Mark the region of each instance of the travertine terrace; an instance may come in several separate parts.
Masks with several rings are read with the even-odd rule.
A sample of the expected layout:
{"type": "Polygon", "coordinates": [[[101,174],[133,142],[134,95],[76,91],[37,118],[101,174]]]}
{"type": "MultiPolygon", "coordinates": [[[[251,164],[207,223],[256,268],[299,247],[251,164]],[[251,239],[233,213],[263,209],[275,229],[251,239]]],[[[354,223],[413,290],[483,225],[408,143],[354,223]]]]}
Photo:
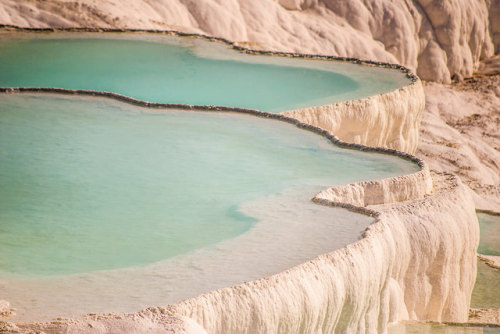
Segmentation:
{"type": "MultiPolygon", "coordinates": [[[[428,165],[418,160],[423,170],[413,175],[348,185],[325,190],[313,199],[319,204],[345,207],[374,217],[375,223],[367,229],[359,241],[273,276],[237,286],[210,292],[175,305],[150,308],[135,314],[95,315],[43,324],[16,325],[4,323],[5,329],[28,331],[41,330],[48,332],[102,332],[111,331],[158,332],[166,330],[182,333],[238,333],[275,332],[279,333],[384,332],[390,323],[409,319],[448,322],[467,322],[470,296],[475,280],[478,227],[474,203],[482,203],[484,209],[498,210],[498,194],[490,189],[498,187],[499,149],[487,141],[474,145],[474,131],[466,132],[467,151],[474,168],[456,176],[445,173],[430,173],[428,165]],[[483,164],[478,157],[488,153],[494,163],[483,164]]],[[[110,1],[6,1],[0,5],[0,23],[29,27],[74,27],[172,29],[223,37],[249,48],[332,55],[398,63],[407,66],[423,79],[438,82],[424,84],[428,107],[424,112],[424,96],[420,81],[396,91],[365,99],[286,113],[304,122],[329,130],[343,141],[372,146],[381,146],[429,157],[432,169],[457,172],[448,160],[432,156],[432,147],[451,148],[465,136],[452,128],[461,124],[460,119],[452,121],[453,113],[450,107],[439,103],[440,97],[464,99],[476,107],[482,103],[476,94],[440,84],[472,75],[482,61],[492,56],[500,47],[498,19],[500,1],[473,2],[465,1],[406,1],[395,3],[388,1],[267,0],[251,1],[161,1],[151,4],[146,1],[128,3],[110,1]],[[448,145],[439,143],[442,136],[455,141],[448,145]],[[425,137],[424,145],[418,142],[419,133],[425,137]],[[423,131],[419,129],[423,111],[423,131]],[[357,123],[361,113],[362,126],[357,123]]],[[[485,118],[498,114],[499,92],[492,92],[485,118]]]]}

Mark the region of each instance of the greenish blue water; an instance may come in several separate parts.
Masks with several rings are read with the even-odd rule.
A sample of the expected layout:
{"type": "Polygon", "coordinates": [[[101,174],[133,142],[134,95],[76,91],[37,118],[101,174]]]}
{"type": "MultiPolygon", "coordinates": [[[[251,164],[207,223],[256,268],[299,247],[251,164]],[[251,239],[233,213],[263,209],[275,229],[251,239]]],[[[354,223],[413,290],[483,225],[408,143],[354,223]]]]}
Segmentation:
{"type": "Polygon", "coordinates": [[[88,99],[51,96],[6,95],[0,97],[0,255],[0,269],[5,273],[28,275],[66,274],[132,266],[154,262],[233,237],[249,229],[256,220],[238,211],[240,204],[291,188],[306,189],[313,193],[330,185],[415,172],[418,166],[391,156],[338,149],[323,138],[285,123],[246,115],[171,111],[160,113],[102,99],[88,99]]]}
{"type": "MultiPolygon", "coordinates": [[[[478,265],[476,281],[472,295],[471,303],[471,307],[478,308],[500,308],[500,270],[488,266],[482,261],[478,261],[478,265]]],[[[485,214],[487,213],[477,213],[480,229],[480,241],[478,249],[478,253],[486,255],[500,256],[500,216],[485,214]]]]}
{"type": "Polygon", "coordinates": [[[500,256],[500,216],[491,215],[483,213],[477,213],[478,218],[480,227],[480,243],[478,249],[478,253],[486,255],[500,256]]]}
{"type": "Polygon", "coordinates": [[[14,87],[19,86],[52,87],[111,91],[146,101],[206,105],[242,107],[274,112],[362,97],[395,89],[410,82],[400,72],[342,63],[313,68],[303,61],[273,57],[243,56],[234,51],[228,52],[235,56],[226,60],[202,54],[194,47],[177,43],[161,43],[136,40],[118,39],[68,38],[4,38],[0,43],[0,86],[14,87]],[[355,76],[364,71],[378,71],[376,75],[355,76]],[[250,59],[268,59],[268,64],[250,59]]]}
{"type": "Polygon", "coordinates": [[[388,333],[391,334],[500,334],[500,328],[491,327],[487,327],[459,325],[450,325],[435,323],[412,322],[405,323],[399,324],[389,328],[388,333]]]}
{"type": "Polygon", "coordinates": [[[478,264],[476,282],[473,291],[471,301],[471,308],[500,308],[500,270],[490,267],[482,261],[478,260],[478,264]]]}

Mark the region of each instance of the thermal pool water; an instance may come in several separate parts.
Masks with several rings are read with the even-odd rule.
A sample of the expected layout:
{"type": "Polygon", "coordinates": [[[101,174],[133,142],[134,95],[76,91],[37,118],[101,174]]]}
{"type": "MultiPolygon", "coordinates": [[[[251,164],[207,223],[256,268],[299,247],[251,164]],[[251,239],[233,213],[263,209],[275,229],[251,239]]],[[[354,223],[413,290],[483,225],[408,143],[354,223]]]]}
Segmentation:
{"type": "Polygon", "coordinates": [[[360,152],[338,148],[322,137],[284,122],[235,113],[227,113],[151,110],[100,98],[92,98],[18,94],[0,96],[0,295],[18,309],[17,321],[39,320],[94,311],[134,311],[150,305],[164,305],[214,289],[270,275],[357,240],[364,229],[373,220],[362,215],[316,205],[310,201],[315,193],[329,186],[410,173],[419,170],[415,164],[389,155],[360,152]]]}
{"type": "Polygon", "coordinates": [[[201,40],[168,36],[101,34],[5,34],[0,36],[0,87],[51,87],[108,91],[151,102],[176,103],[198,105],[212,105],[249,108],[272,112],[276,112],[355,99],[387,92],[409,84],[409,79],[402,72],[378,67],[357,65],[343,62],[297,59],[267,56],[251,56],[229,49],[225,45],[201,40]]]}
{"type": "MultiPolygon", "coordinates": [[[[482,261],[478,261],[478,268],[476,281],[472,295],[471,303],[471,307],[476,308],[500,308],[500,270],[489,266],[482,261]]],[[[485,255],[496,256],[500,256],[500,216],[496,215],[492,215],[485,213],[477,213],[480,229],[480,241],[478,249],[478,253],[485,255]]]]}

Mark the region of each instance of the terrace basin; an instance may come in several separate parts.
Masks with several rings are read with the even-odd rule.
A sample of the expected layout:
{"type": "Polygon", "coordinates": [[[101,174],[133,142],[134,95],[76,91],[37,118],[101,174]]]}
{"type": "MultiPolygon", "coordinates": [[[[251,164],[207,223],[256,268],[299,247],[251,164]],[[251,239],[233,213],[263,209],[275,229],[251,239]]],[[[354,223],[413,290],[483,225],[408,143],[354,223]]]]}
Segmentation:
{"type": "Polygon", "coordinates": [[[342,210],[318,206],[309,201],[315,193],[329,186],[370,179],[376,179],[415,172],[419,167],[413,163],[390,155],[361,152],[338,148],[323,137],[281,121],[234,113],[151,110],[100,98],[90,98],[18,94],[1,96],[0,101],[0,270],[1,277],[0,294],[18,309],[18,320],[39,320],[58,315],[75,315],[92,311],[133,311],[149,305],[164,305],[214,289],[270,275],[357,240],[372,218],[342,210]]]}

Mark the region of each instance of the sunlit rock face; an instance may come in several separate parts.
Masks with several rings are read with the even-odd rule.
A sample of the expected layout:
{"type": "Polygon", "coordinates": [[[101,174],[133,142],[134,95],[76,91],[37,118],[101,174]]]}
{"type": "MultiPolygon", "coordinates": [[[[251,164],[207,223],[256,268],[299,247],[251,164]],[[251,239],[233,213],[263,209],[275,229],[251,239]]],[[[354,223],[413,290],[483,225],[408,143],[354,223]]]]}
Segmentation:
{"type": "MultiPolygon", "coordinates": [[[[409,319],[456,322],[463,322],[467,320],[470,296],[475,280],[475,249],[478,243],[478,228],[470,195],[458,179],[448,175],[435,175],[436,183],[431,197],[394,204],[370,207],[379,213],[377,222],[366,231],[363,239],[344,248],[321,256],[311,261],[269,278],[208,293],[175,305],[174,310],[195,320],[211,333],[385,333],[388,323],[409,319]]],[[[329,201],[331,195],[325,194],[324,200],[329,201]]],[[[366,188],[365,195],[369,197],[370,189],[366,188]]],[[[416,182],[416,180],[399,180],[403,182],[416,182]]],[[[351,203],[350,199],[346,197],[343,202],[351,203]]]]}
{"type": "Polygon", "coordinates": [[[132,0],[84,0],[72,1],[50,0],[43,1],[5,0],[0,5],[0,23],[31,27],[68,27],[73,26],[160,29],[171,29],[208,34],[251,45],[256,48],[345,56],[403,64],[418,74],[422,79],[448,83],[452,77],[470,76],[481,60],[494,54],[494,47],[498,50],[500,38],[499,1],[482,2],[462,0],[425,0],[411,1],[367,0],[258,0],[254,1],[224,0],[178,0],[140,1],[132,0]]]}
{"type": "Polygon", "coordinates": [[[377,95],[362,99],[301,109],[285,112],[286,115],[296,118],[303,122],[317,126],[327,130],[347,142],[370,146],[391,148],[410,153],[414,153],[417,147],[419,138],[419,128],[421,117],[425,104],[425,98],[421,82],[418,82],[388,93],[377,95]]]}

